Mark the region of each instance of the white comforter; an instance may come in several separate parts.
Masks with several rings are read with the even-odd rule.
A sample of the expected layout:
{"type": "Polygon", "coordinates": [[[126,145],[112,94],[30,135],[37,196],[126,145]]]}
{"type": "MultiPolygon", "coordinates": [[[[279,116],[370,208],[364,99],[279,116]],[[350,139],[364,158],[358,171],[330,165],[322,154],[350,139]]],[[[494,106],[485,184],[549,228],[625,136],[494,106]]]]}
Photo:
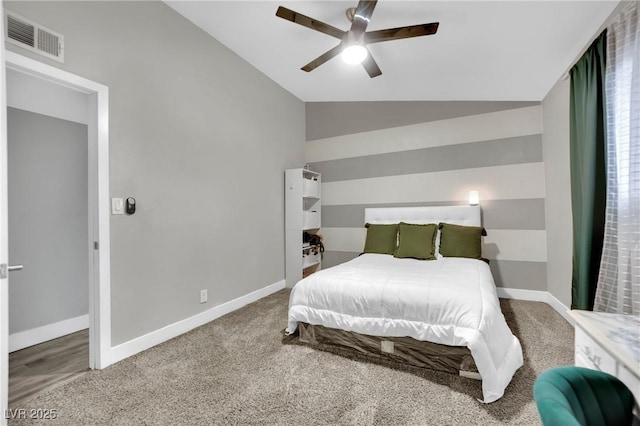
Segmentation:
{"type": "Polygon", "coordinates": [[[320,271],[298,282],[290,294],[287,332],[291,333],[296,330],[298,321],[375,336],[409,336],[418,340],[454,346],[467,346],[473,356],[482,379],[484,403],[490,403],[500,398],[515,372],[523,363],[520,341],[512,334],[501,311],[492,275],[487,264],[478,260],[459,258],[447,258],[431,261],[395,258],[389,255],[365,254],[346,263],[320,271]]]}

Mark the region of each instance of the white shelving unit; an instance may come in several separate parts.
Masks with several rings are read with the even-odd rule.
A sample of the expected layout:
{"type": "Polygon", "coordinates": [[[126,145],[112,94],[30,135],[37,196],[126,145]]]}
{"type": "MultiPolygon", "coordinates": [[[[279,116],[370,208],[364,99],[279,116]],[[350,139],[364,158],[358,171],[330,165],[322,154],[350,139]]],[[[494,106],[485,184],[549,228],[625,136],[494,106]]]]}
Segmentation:
{"type": "Polygon", "coordinates": [[[286,243],[286,287],[292,287],[303,277],[312,273],[321,268],[321,255],[320,250],[302,241],[304,232],[315,234],[321,229],[321,174],[309,170],[300,168],[285,170],[285,215],[286,243]]]}

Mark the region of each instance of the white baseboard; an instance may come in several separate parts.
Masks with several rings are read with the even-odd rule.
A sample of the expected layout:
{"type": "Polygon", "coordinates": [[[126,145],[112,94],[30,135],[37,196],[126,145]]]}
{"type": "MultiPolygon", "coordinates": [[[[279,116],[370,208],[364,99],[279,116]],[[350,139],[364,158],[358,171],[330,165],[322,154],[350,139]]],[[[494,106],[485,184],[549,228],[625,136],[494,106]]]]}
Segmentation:
{"type": "Polygon", "coordinates": [[[217,306],[188,318],[169,325],[157,330],[111,348],[108,365],[115,363],[166,341],[178,336],[249,304],[285,288],[285,279],[253,292],[217,306]]]}
{"type": "Polygon", "coordinates": [[[87,314],[55,323],[16,333],[9,335],[9,352],[12,352],[57,338],[89,328],[89,315],[87,314]]]}
{"type": "Polygon", "coordinates": [[[546,291],[504,288],[498,287],[497,290],[498,297],[503,298],[522,300],[543,302],[549,305],[573,326],[575,322],[569,314],[570,309],[567,307],[554,296],[550,293],[546,291]]]}
{"type": "Polygon", "coordinates": [[[569,313],[571,309],[565,305],[554,296],[550,293],[548,293],[548,298],[547,303],[557,311],[566,320],[573,326],[575,327],[575,321],[573,317],[569,313]]]}
{"type": "MultiPolygon", "coordinates": [[[[115,363],[178,336],[249,304],[285,288],[285,280],[280,281],[248,294],[217,306],[188,318],[169,325],[157,330],[111,348],[108,363],[104,367],[115,363]]],[[[544,302],[548,304],[570,323],[575,324],[568,314],[569,309],[556,298],[548,292],[542,291],[502,288],[497,288],[498,297],[505,298],[544,302]]]]}

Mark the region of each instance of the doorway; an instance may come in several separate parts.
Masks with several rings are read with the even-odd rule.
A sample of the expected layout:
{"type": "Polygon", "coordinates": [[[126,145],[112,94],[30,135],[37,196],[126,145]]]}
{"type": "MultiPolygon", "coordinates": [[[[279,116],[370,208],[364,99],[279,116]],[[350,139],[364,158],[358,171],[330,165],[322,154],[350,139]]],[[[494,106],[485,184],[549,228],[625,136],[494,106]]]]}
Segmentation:
{"type": "Polygon", "coordinates": [[[12,275],[9,290],[9,404],[13,408],[26,397],[40,392],[87,371],[89,366],[89,344],[87,330],[89,326],[89,257],[92,249],[88,232],[88,94],[68,88],[7,68],[7,125],[9,264],[24,266],[12,275]],[[70,339],[66,337],[82,330],[81,339],[70,339]]]}
{"type": "MultiPolygon", "coordinates": [[[[89,368],[103,368],[111,364],[110,355],[110,272],[109,207],[108,88],[100,84],[11,52],[5,52],[6,71],[21,73],[58,86],[84,93],[87,98],[87,112],[88,146],[87,157],[88,161],[87,180],[87,218],[88,240],[86,246],[88,256],[86,268],[89,283],[88,290],[89,368]]],[[[2,388],[2,409],[7,409],[6,391],[8,384],[8,369],[3,368],[0,377],[2,388]]],[[[2,297],[0,308],[6,312],[11,310],[6,297],[2,297]]],[[[0,337],[4,342],[8,342],[8,327],[2,326],[0,337]]],[[[1,233],[3,240],[7,237],[5,231],[1,233]]],[[[10,279],[2,284],[11,286],[10,279]]],[[[3,190],[2,198],[6,200],[7,195],[3,190]]],[[[6,169],[1,172],[6,176],[6,169]]],[[[2,358],[7,359],[4,352],[2,358]]],[[[6,122],[0,127],[5,128],[6,122]]],[[[7,346],[3,345],[3,351],[7,346]]]]}

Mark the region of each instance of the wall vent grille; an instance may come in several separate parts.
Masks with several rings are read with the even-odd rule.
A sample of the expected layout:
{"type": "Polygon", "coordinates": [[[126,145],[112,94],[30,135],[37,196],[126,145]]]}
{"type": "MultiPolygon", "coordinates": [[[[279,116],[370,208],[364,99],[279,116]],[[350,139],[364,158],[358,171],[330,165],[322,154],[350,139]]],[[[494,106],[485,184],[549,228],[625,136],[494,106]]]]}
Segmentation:
{"type": "Polygon", "coordinates": [[[8,42],[57,61],[64,62],[64,37],[60,34],[50,30],[34,22],[20,16],[12,12],[6,11],[6,39],[8,42]]]}

